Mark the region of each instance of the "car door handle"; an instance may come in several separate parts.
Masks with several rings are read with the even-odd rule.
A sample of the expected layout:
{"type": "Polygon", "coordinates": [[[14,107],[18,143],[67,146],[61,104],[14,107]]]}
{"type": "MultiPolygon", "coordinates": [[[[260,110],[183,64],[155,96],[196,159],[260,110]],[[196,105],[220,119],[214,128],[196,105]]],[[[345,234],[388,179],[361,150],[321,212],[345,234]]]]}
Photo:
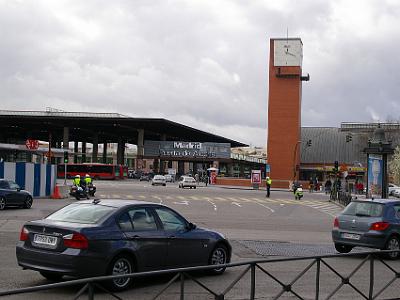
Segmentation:
{"type": "Polygon", "coordinates": [[[135,240],[141,237],[139,235],[135,235],[130,237],[129,236],[129,240],[135,240]]]}
{"type": "Polygon", "coordinates": [[[177,237],[173,235],[172,235],[167,238],[171,239],[175,239],[177,237]]]}

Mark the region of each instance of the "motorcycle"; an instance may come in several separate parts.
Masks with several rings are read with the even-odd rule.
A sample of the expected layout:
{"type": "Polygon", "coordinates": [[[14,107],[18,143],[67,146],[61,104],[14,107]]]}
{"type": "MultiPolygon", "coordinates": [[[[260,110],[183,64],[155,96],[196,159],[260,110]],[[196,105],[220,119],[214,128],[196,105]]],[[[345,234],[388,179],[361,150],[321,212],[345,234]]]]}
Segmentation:
{"type": "Polygon", "coordinates": [[[80,186],[77,186],[73,185],[70,190],[70,195],[76,198],[76,200],[81,200],[79,199],[84,198],[89,199],[89,195],[87,194],[85,189],[80,186]]]}
{"type": "Polygon", "coordinates": [[[295,195],[295,200],[300,200],[303,196],[303,191],[302,187],[298,187],[295,191],[294,193],[295,195]]]}
{"type": "Polygon", "coordinates": [[[95,185],[91,183],[92,184],[89,184],[87,191],[90,197],[91,195],[92,197],[94,196],[96,191],[96,187],[95,185]]]}

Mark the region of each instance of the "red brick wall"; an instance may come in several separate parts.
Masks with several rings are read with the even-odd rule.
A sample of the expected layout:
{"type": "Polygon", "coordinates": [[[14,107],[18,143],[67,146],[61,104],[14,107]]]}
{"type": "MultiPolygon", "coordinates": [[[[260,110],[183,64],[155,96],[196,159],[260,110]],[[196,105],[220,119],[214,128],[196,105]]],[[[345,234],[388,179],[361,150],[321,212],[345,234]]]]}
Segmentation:
{"type": "Polygon", "coordinates": [[[296,74],[301,75],[301,67],[274,67],[274,50],[273,41],[271,38],[270,44],[269,79],[268,114],[268,136],[267,140],[268,162],[271,167],[271,171],[270,176],[273,182],[272,187],[288,187],[288,181],[294,179],[294,167],[299,164],[300,158],[300,147],[301,109],[301,82],[299,76],[291,77],[277,77],[276,74],[280,71],[281,74],[296,74]]]}

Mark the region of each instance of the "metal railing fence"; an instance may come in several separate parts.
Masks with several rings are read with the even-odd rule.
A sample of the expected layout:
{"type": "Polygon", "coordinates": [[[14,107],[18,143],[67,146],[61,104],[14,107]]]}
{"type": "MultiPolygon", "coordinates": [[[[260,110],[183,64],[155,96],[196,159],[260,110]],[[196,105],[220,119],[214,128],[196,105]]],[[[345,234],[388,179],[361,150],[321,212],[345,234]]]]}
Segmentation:
{"type": "MultiPolygon", "coordinates": [[[[247,290],[248,295],[248,299],[252,300],[256,299],[256,270],[268,277],[277,285],[278,292],[269,299],[278,299],[282,296],[288,293],[298,299],[305,299],[308,297],[300,294],[302,293],[296,290],[295,284],[313,268],[315,272],[313,277],[314,281],[311,285],[315,291],[313,298],[317,300],[322,299],[330,299],[340,291],[345,286],[350,287],[355,294],[351,298],[360,299],[366,299],[371,300],[376,299],[386,291],[396,280],[400,278],[400,272],[390,265],[389,261],[383,260],[383,255],[394,252],[400,252],[400,250],[388,250],[384,251],[360,252],[354,253],[304,257],[264,259],[220,265],[192,267],[110,276],[104,276],[81,279],[32,287],[23,288],[5,291],[0,291],[0,297],[13,295],[30,293],[72,286],[84,285],[72,298],[77,299],[86,293],[89,300],[94,300],[96,289],[107,293],[116,299],[122,299],[122,298],[106,289],[100,284],[106,280],[110,280],[129,277],[134,278],[166,274],[173,274],[172,279],[160,289],[152,299],[157,299],[162,295],[177,281],[179,281],[179,296],[181,300],[185,299],[186,292],[185,283],[190,280],[202,288],[204,292],[213,296],[215,300],[224,300],[227,295],[244,276],[250,273],[250,284],[247,290]],[[231,283],[226,286],[222,292],[215,291],[189,273],[193,271],[205,271],[221,267],[231,268],[244,267],[231,283]],[[298,262],[300,261],[311,261],[293,278],[288,280],[280,279],[264,266],[273,263],[298,262]],[[327,260],[333,258],[353,257],[358,256],[363,257],[360,262],[352,271],[345,275],[333,267],[327,260]],[[338,282],[334,288],[326,295],[321,294],[321,267],[323,266],[338,278],[338,282]],[[361,267],[366,266],[369,271],[368,278],[368,292],[363,292],[354,281],[355,274],[360,271],[361,267]],[[385,283],[380,282],[381,288],[375,292],[376,282],[382,280],[382,276],[376,276],[375,266],[377,261],[381,263],[392,275],[390,279],[385,283]]],[[[399,299],[396,295],[393,299],[399,299]]],[[[309,290],[306,294],[310,294],[309,290]]]]}

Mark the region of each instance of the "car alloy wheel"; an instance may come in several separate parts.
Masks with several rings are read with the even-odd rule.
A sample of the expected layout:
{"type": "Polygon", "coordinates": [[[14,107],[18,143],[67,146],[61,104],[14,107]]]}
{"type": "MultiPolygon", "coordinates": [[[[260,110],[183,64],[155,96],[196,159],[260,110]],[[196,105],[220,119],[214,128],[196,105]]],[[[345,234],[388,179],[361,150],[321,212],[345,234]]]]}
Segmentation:
{"type": "MultiPolygon", "coordinates": [[[[215,265],[226,264],[227,262],[227,253],[228,253],[227,249],[224,245],[220,244],[218,244],[214,249],[211,254],[209,265],[215,265]]],[[[214,274],[222,274],[225,270],[226,268],[224,267],[220,267],[222,268],[213,269],[210,271],[214,274]]]]}
{"type": "Polygon", "coordinates": [[[0,210],[3,210],[4,209],[6,205],[6,201],[4,197],[0,197],[0,210]]]}
{"type": "MultiPolygon", "coordinates": [[[[390,237],[386,245],[385,249],[388,250],[400,250],[400,242],[398,238],[394,236],[393,236],[391,237],[390,237]]],[[[395,259],[399,257],[400,253],[398,252],[391,252],[387,254],[388,258],[393,259],[395,259]]]]}
{"type": "MultiPolygon", "coordinates": [[[[112,275],[116,275],[131,274],[133,271],[133,265],[130,259],[125,256],[120,256],[113,260],[113,261],[110,266],[110,270],[109,274],[112,275]]],[[[119,278],[111,280],[111,289],[115,291],[120,291],[126,289],[131,283],[132,282],[132,278],[126,277],[122,277],[124,278],[119,278]]]]}
{"type": "Polygon", "coordinates": [[[31,196],[27,196],[24,202],[24,208],[28,209],[31,208],[32,204],[32,200],[33,201],[31,196]]]}

